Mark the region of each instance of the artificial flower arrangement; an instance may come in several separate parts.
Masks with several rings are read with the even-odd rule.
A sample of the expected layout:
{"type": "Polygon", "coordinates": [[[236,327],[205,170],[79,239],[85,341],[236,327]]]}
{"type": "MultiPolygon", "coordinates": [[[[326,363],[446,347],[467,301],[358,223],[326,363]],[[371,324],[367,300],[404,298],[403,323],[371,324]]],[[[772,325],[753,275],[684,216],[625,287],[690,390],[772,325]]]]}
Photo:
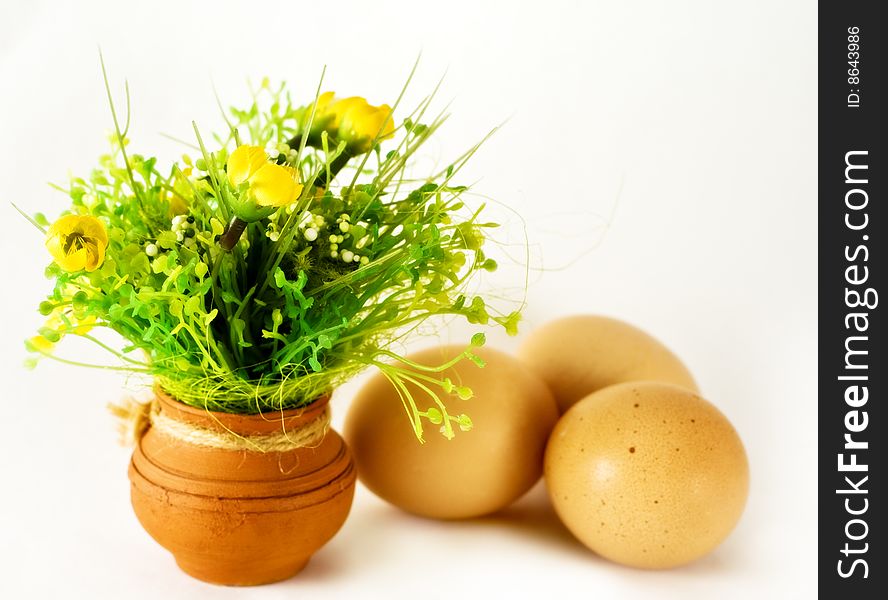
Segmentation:
{"type": "MultiPolygon", "coordinates": [[[[26,345],[35,355],[80,364],[55,354],[55,344],[70,334],[97,343],[120,358],[119,368],[153,378],[156,400],[126,412],[132,419],[137,446],[130,469],[135,511],[150,534],[173,552],[182,569],[202,579],[224,583],[260,583],[293,575],[338,528],[348,512],[354,487],[354,466],[339,436],[328,429],[327,397],[338,385],[367,367],[377,367],[398,391],[411,427],[421,441],[428,425],[448,438],[473,426],[468,414],[450,414],[442,397],[451,394],[467,400],[472,391],[439,374],[453,364],[419,365],[400,357],[394,346],[430,317],[455,315],[475,324],[497,324],[514,334],[520,313],[498,312],[466,286],[475,274],[498,267],[483,249],[487,230],[497,225],[482,220],[482,206],[471,210],[463,200],[468,188],[453,181],[477,145],[441,170],[416,179],[409,171],[411,160],[447,119],[445,113],[429,116],[434,93],[396,122],[404,90],[391,106],[325,92],[295,104],[284,84],[274,87],[265,79],[247,107],[224,113],[228,129],[211,144],[194,127],[196,153],[162,169],[158,160],[129,150],[129,100],[123,127],[111,102],[114,131],[111,150],[88,177],[73,177],[65,191],[72,206],[53,223],[40,214],[28,218],[44,233],[52,261],[45,272],[56,284],[39,309],[49,320],[26,345]],[[119,352],[92,334],[99,326],[118,332],[129,344],[119,352]],[[253,519],[258,538],[243,538],[243,519],[253,519]],[[309,536],[317,524],[316,540],[303,550],[293,539],[309,536]],[[317,512],[320,506],[339,506],[333,518],[317,512]],[[209,531],[220,551],[207,550],[209,531]],[[264,559],[260,565],[251,557],[260,546],[264,559]]],[[[479,332],[458,358],[484,364],[471,350],[485,342],[479,332]]]]}

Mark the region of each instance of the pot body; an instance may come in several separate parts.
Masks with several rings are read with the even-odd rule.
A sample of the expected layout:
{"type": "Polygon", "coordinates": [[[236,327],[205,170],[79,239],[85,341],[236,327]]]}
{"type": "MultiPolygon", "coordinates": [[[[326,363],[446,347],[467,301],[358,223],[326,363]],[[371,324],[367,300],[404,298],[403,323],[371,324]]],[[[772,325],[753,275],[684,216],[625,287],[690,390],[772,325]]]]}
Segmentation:
{"type": "MultiPolygon", "coordinates": [[[[129,466],[132,502],[136,515],[148,534],[173,554],[179,566],[188,574],[208,582],[227,585],[257,585],[287,579],[302,570],[311,556],[339,530],[349,513],[354,493],[356,474],[352,456],[342,438],[330,429],[316,445],[279,452],[260,452],[252,450],[225,450],[194,444],[150,427],[138,443],[129,466]]],[[[181,404],[157,390],[161,410],[177,420],[200,427],[234,432],[245,436],[293,430],[318,417],[325,408],[327,397],[303,409],[260,415],[238,415],[210,412],[181,404]]]]}

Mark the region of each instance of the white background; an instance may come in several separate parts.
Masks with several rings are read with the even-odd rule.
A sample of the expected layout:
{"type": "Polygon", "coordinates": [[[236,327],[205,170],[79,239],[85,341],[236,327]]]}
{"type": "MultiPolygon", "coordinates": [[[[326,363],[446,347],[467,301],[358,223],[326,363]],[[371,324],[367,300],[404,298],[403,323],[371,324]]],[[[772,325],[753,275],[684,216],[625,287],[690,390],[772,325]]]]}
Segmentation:
{"type": "MultiPolygon", "coordinates": [[[[811,598],[816,592],[816,299],[816,10],[814,1],[687,2],[393,3],[346,2],[206,4],[155,1],[136,3],[2,3],[0,10],[0,298],[2,378],[0,598],[400,598],[404,597],[811,598]],[[87,172],[104,148],[110,122],[97,60],[100,43],[117,92],[128,77],[133,95],[132,147],[168,161],[183,150],[158,132],[188,137],[192,118],[208,130],[220,125],[211,84],[227,104],[246,102],[246,78],[287,78],[296,94],[308,100],[326,63],[327,88],[381,102],[393,100],[420,49],[424,55],[411,97],[415,101],[447,70],[441,102],[453,100],[453,117],[427,152],[428,165],[453,157],[502,120],[508,123],[475,158],[464,179],[524,216],[531,248],[525,332],[559,315],[596,312],[625,318],[661,338],[687,362],[707,396],[729,416],[746,442],[753,483],[748,508],[736,531],[715,553],[689,567],[665,572],[636,571],[607,563],[586,551],[557,523],[541,486],[505,513],[473,522],[437,523],[406,516],[359,487],[350,520],[301,575],[282,584],[254,589],[220,589],[188,579],[138,525],[128,504],[127,450],[120,447],[105,405],[138,385],[117,376],[44,362],[34,371],[22,370],[23,344],[41,322],[35,308],[50,286],[41,273],[48,260],[39,233],[13,212],[8,202],[54,217],[67,201],[44,184],[87,172]]],[[[522,269],[505,259],[498,289],[521,287],[522,269]]],[[[334,406],[340,424],[358,382],[338,391],[334,406]]],[[[521,241],[522,224],[506,212],[505,242],[521,241]]],[[[442,336],[462,341],[473,329],[455,325],[442,336]]],[[[74,345],[67,350],[96,361],[104,357],[74,345]]],[[[516,342],[492,334],[491,345],[510,348],[516,342]]],[[[520,247],[502,247],[522,260],[520,247]]]]}

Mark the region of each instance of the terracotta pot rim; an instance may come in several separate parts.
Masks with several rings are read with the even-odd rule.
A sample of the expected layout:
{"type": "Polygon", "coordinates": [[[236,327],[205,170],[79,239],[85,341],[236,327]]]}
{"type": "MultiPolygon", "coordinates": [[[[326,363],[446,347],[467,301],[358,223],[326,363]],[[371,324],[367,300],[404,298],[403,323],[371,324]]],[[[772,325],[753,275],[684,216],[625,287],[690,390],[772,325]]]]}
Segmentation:
{"type": "Polygon", "coordinates": [[[350,488],[356,479],[356,470],[353,463],[348,463],[343,471],[323,484],[304,490],[293,490],[276,495],[260,496],[224,496],[196,493],[166,486],[153,481],[141,471],[135,462],[131,461],[128,470],[128,474],[132,488],[150,497],[155,497],[173,506],[189,507],[198,510],[205,509],[207,501],[236,505],[238,513],[251,514],[276,513],[291,512],[324,504],[345,493],[354,493],[350,488]]]}
{"type": "Polygon", "coordinates": [[[240,435],[260,435],[294,430],[319,417],[326,408],[332,395],[327,392],[306,406],[282,411],[270,411],[262,413],[228,413],[195,407],[178,401],[156,384],[153,390],[162,411],[174,419],[196,426],[223,431],[230,431],[240,435]]]}

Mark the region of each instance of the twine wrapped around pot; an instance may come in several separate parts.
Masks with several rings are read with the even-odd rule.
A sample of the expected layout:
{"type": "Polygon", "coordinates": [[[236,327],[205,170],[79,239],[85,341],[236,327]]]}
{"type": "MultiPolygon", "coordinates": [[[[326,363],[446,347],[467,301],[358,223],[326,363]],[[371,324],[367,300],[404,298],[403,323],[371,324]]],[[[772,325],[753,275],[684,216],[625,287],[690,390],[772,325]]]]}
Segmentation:
{"type": "Polygon", "coordinates": [[[118,426],[123,444],[135,446],[150,427],[164,435],[185,443],[218,449],[239,451],[248,450],[264,453],[271,452],[284,452],[296,449],[317,446],[326,434],[330,424],[330,407],[325,406],[323,411],[314,419],[291,431],[283,430],[275,433],[244,436],[229,430],[220,430],[197,426],[173,418],[164,413],[158,401],[141,402],[132,398],[126,398],[119,404],[109,404],[109,409],[120,421],[118,426]]]}

